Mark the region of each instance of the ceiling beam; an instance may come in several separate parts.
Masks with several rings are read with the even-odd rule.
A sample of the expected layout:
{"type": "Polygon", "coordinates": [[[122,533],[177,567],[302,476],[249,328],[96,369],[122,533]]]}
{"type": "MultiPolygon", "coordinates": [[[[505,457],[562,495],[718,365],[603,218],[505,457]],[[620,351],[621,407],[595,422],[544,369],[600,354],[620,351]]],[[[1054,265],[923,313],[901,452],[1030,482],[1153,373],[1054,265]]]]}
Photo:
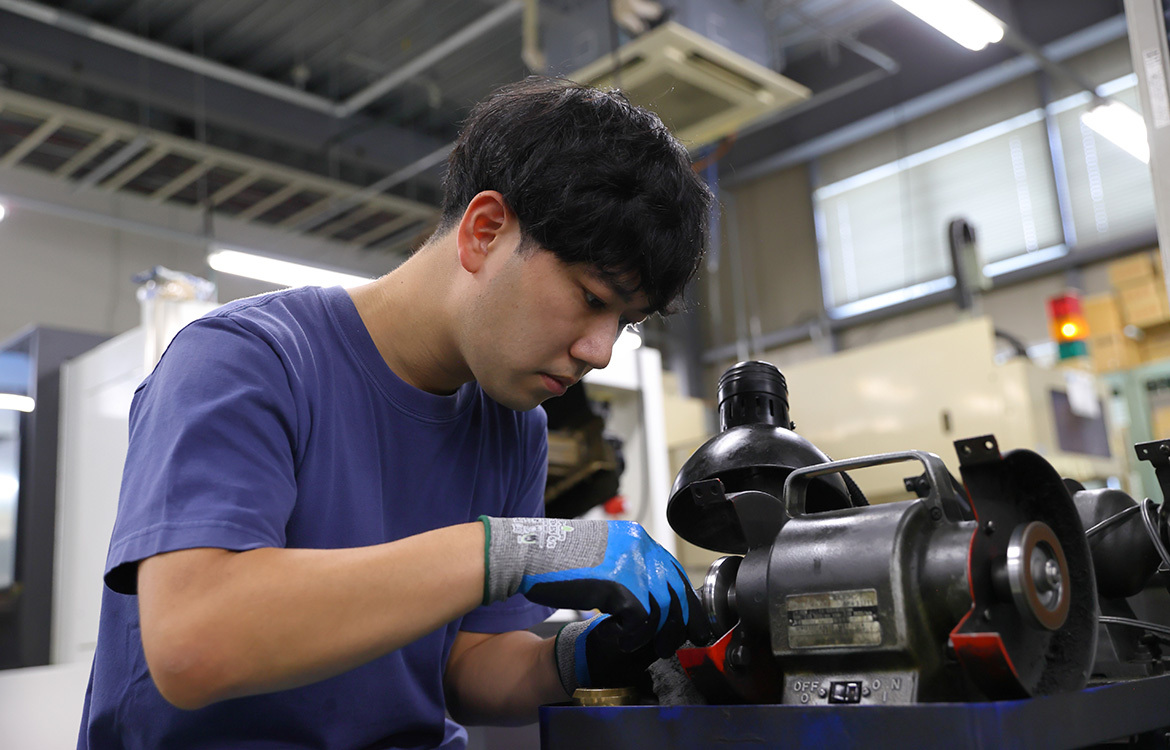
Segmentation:
{"type": "Polygon", "coordinates": [[[54,176],[67,178],[80,167],[91,160],[100,152],[116,140],[118,135],[115,131],[107,130],[97,137],[54,171],[54,176]]]}
{"type": "Polygon", "coordinates": [[[120,170],[116,175],[101,185],[101,189],[112,191],[120,188],[150,168],[163,158],[170,151],[165,145],[155,145],[149,150],[124,169],[120,170]]]}
{"type": "Polygon", "coordinates": [[[313,231],[323,223],[357,205],[398,185],[444,161],[454,146],[454,143],[450,143],[360,190],[353,193],[326,210],[307,219],[297,228],[302,231],[313,231]]]}
{"type": "MultiPolygon", "coordinates": [[[[151,63],[149,77],[142,78],[142,56],[0,9],[0,61],[11,70],[28,70],[55,83],[52,89],[28,91],[42,97],[53,98],[94,91],[154,113],[155,120],[206,122],[213,133],[267,140],[287,147],[308,160],[318,159],[323,166],[316,172],[326,175],[322,153],[329,148],[334,159],[362,170],[387,173],[402,167],[404,155],[427,154],[443,144],[444,140],[360,114],[354,116],[343,133],[339,132],[340,122],[330,114],[310,110],[282,100],[257,96],[254,92],[165,63],[151,63]]],[[[437,187],[437,179],[421,174],[415,181],[426,182],[431,189],[437,187]]],[[[305,162],[289,164],[300,170],[305,162]]]]}
{"type": "Polygon", "coordinates": [[[329,99],[305,92],[169,46],[95,22],[81,16],[28,0],[0,0],[0,9],[69,31],[143,56],[232,84],[271,97],[284,100],[311,110],[333,114],[337,106],[329,99]]]}
{"type": "Polygon", "coordinates": [[[246,221],[258,217],[302,191],[306,186],[302,183],[294,182],[289,184],[237,214],[235,218],[246,221]]]}
{"type": "Polygon", "coordinates": [[[27,136],[0,158],[0,168],[13,166],[39,146],[61,126],[64,119],[56,115],[47,119],[27,136]]]}
{"type": "Polygon", "coordinates": [[[75,186],[78,191],[88,189],[119,169],[146,148],[149,143],[149,138],[140,134],[84,176],[75,186]]]}
{"type": "Polygon", "coordinates": [[[210,196],[209,203],[213,206],[217,206],[230,199],[242,191],[262,178],[263,176],[259,170],[253,170],[244,173],[219,189],[215,193],[210,196]]]}
{"type": "Polygon", "coordinates": [[[190,167],[168,183],[161,187],[149,196],[150,202],[160,203],[182,190],[194,181],[200,178],[216,165],[217,161],[213,159],[203,159],[190,167]]]}

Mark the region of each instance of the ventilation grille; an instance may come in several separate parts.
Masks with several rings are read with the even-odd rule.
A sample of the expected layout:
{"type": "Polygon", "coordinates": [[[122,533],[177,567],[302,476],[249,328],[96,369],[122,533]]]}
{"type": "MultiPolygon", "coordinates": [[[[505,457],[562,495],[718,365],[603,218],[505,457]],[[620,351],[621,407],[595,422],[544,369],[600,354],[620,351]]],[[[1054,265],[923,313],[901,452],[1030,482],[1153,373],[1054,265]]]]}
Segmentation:
{"type": "Polygon", "coordinates": [[[298,234],[319,237],[371,249],[395,250],[435,225],[438,211],[432,206],[309,173],[171,135],[145,129],[13,91],[0,89],[0,168],[27,169],[69,181],[80,188],[125,193],[157,203],[187,207],[208,206],[218,214],[298,234]]]}
{"type": "Polygon", "coordinates": [[[600,88],[620,86],[633,102],[653,110],[684,144],[693,148],[713,142],[759,118],[800,102],[809,97],[810,91],[805,87],[674,22],[668,22],[642,35],[619,49],[616,76],[614,55],[605,55],[568,77],[573,80],[600,88]]]}

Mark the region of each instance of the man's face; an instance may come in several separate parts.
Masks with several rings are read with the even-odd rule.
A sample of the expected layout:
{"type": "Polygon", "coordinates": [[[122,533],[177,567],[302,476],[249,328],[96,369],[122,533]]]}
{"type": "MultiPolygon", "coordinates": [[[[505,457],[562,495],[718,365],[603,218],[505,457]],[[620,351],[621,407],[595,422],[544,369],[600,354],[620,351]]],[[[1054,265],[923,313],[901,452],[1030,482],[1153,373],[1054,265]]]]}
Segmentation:
{"type": "Polygon", "coordinates": [[[640,322],[648,313],[648,301],[643,293],[621,294],[589,267],[565,265],[550,252],[539,249],[510,255],[469,305],[461,326],[460,337],[469,368],[484,391],[502,405],[521,411],[533,408],[548,398],[558,396],[590,370],[604,368],[609,363],[614,342],[625,324],[640,322]]]}

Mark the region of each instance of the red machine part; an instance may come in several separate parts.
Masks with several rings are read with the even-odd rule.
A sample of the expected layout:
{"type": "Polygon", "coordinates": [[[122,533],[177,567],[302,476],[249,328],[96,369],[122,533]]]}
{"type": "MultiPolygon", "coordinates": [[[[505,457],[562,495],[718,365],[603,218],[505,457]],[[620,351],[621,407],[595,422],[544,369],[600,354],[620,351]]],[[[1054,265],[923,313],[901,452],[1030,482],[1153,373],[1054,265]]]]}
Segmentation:
{"type": "Polygon", "coordinates": [[[780,701],[783,688],[782,682],[771,655],[765,645],[748,646],[738,624],[710,646],[680,649],[677,654],[681,666],[699,691],[713,703],[727,704],[742,703],[774,703],[780,701]]]}

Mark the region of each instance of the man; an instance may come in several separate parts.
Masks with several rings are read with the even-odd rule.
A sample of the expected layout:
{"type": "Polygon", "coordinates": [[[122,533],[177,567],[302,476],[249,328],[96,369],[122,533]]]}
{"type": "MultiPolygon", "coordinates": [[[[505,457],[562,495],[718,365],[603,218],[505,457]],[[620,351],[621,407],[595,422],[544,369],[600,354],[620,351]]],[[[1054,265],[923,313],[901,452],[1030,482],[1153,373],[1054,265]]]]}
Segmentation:
{"type": "Polygon", "coordinates": [[[701,255],[709,193],[690,168],[685,151],[655,117],[620,96],[547,79],[531,79],[498,92],[473,110],[449,161],[441,225],[421,250],[391,274],[355,290],[300,288],[230,303],[184,329],[134,396],[128,458],[107,567],[99,640],[78,744],[82,747],[463,747],[467,734],[456,722],[531,722],[538,704],[565,700],[574,687],[625,682],[656,657],[671,654],[687,636],[705,638],[704,620],[680,566],[634,523],[541,519],[547,455],[544,415],[536,406],[607,362],[622,326],[668,307],[693,274],[701,255]],[[613,614],[570,626],[546,641],[524,630],[549,614],[541,605],[601,610],[613,614]]]}

